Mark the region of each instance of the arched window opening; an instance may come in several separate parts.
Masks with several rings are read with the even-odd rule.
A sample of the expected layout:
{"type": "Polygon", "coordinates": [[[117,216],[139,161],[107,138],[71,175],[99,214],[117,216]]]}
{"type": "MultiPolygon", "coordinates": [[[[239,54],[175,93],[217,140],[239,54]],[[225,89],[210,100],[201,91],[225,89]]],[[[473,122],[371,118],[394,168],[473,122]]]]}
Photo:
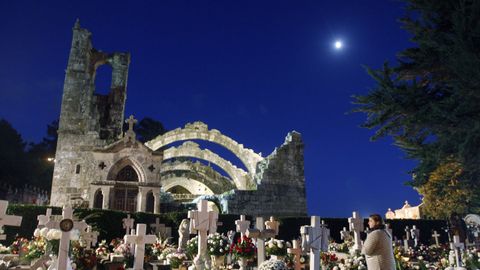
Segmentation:
{"type": "Polygon", "coordinates": [[[148,192],[146,196],[146,212],[153,213],[154,211],[154,199],[153,192],[148,192]]]}
{"type": "Polygon", "coordinates": [[[138,176],[136,172],[131,165],[127,165],[119,171],[115,180],[118,181],[131,181],[138,182],[138,176]]]}
{"type": "Polygon", "coordinates": [[[93,208],[97,208],[102,209],[103,203],[103,194],[100,189],[95,192],[93,208]]]}
{"type": "Polygon", "coordinates": [[[107,64],[103,64],[103,65],[98,66],[95,72],[95,89],[94,93],[98,95],[108,95],[110,91],[111,86],[112,72],[112,68],[111,66],[107,64]]]}

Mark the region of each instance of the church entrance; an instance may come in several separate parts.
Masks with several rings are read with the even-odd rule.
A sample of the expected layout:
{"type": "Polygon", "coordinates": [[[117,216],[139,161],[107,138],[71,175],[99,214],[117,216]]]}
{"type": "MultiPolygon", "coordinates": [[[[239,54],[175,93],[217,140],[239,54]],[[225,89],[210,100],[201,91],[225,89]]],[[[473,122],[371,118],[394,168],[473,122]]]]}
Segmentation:
{"type": "Polygon", "coordinates": [[[110,204],[112,209],[117,210],[135,212],[137,209],[137,204],[138,186],[137,188],[138,180],[138,176],[134,169],[129,165],[127,165],[119,171],[115,179],[116,183],[113,189],[113,203],[110,204]]]}

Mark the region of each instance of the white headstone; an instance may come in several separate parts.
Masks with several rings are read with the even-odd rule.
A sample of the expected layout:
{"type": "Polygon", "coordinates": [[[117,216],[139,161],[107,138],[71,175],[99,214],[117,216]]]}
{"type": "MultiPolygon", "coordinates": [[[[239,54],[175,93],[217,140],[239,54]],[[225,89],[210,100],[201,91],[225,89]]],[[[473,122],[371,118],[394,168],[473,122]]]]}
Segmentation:
{"type": "Polygon", "coordinates": [[[46,223],[51,220],[50,219],[52,213],[52,209],[51,208],[47,208],[46,213],[45,215],[38,215],[37,217],[38,223],[37,228],[41,228],[45,227],[46,223]]]}
{"type": "Polygon", "coordinates": [[[420,238],[420,231],[421,230],[417,229],[416,225],[413,225],[412,229],[410,230],[412,238],[414,241],[414,245],[416,248],[419,244],[420,238]]]}
{"type": "Polygon", "coordinates": [[[90,250],[92,246],[94,246],[97,244],[98,238],[99,233],[95,231],[92,231],[92,227],[91,226],[87,226],[86,232],[84,232],[81,236],[84,241],[85,241],[87,251],[88,250],[90,250]]]}
{"type": "Polygon", "coordinates": [[[127,230],[126,231],[125,234],[128,235],[130,235],[131,231],[130,230],[134,227],[134,223],[135,219],[130,218],[130,214],[127,214],[127,218],[122,219],[123,223],[123,229],[127,230]]]}
{"type": "Polygon", "coordinates": [[[352,251],[361,251],[362,247],[361,237],[361,233],[364,229],[364,221],[363,219],[358,212],[354,211],[352,215],[348,220],[351,230],[353,230],[354,234],[354,244],[352,248],[352,251]]]}
{"type": "Polygon", "coordinates": [[[341,240],[345,241],[349,239],[350,237],[350,231],[347,230],[346,227],[343,227],[342,231],[340,232],[340,236],[341,240]]]}
{"type": "MultiPolygon", "coordinates": [[[[22,218],[21,216],[7,215],[6,213],[8,206],[8,201],[2,200],[0,200],[0,230],[4,225],[11,226],[15,226],[17,227],[21,225],[22,218]]],[[[0,240],[4,240],[6,239],[6,235],[0,235],[0,240]]]]}
{"type": "Polygon", "coordinates": [[[256,220],[255,228],[252,229],[248,228],[245,234],[248,237],[256,240],[257,250],[257,266],[259,267],[261,263],[265,262],[265,239],[274,237],[275,235],[275,231],[271,229],[264,229],[264,222],[263,217],[257,217],[256,220]]]}
{"type": "Polygon", "coordinates": [[[453,243],[450,244],[450,248],[455,252],[456,269],[465,269],[463,266],[462,262],[461,253],[462,251],[465,247],[464,243],[461,243],[458,235],[454,235],[453,238],[453,243]]]}
{"type": "Polygon", "coordinates": [[[434,232],[432,235],[432,237],[433,237],[435,241],[435,245],[438,247],[441,245],[439,245],[439,241],[440,233],[439,235],[435,229],[434,232]]]}
{"type": "Polygon", "coordinates": [[[218,217],[218,213],[214,211],[208,211],[208,206],[206,200],[200,200],[197,204],[197,210],[192,210],[188,212],[188,218],[190,218],[190,231],[193,233],[198,232],[198,250],[197,255],[194,259],[194,263],[197,270],[203,270],[207,254],[207,232],[213,233],[216,232],[218,217]]]}
{"type": "Polygon", "coordinates": [[[310,251],[310,270],[316,270],[320,269],[320,254],[322,231],[320,225],[320,217],[316,216],[311,216],[311,226],[302,226],[300,231],[302,236],[302,248],[310,251]]]}
{"type": "Polygon", "coordinates": [[[165,224],[161,224],[159,218],[156,218],[156,222],[151,224],[150,225],[151,228],[153,233],[155,234],[159,234],[162,238],[167,238],[171,237],[171,227],[166,227],[166,225],[165,224]]]}
{"type": "Polygon", "coordinates": [[[292,248],[288,248],[287,251],[288,253],[293,255],[294,257],[294,270],[301,270],[302,266],[301,267],[300,259],[302,254],[302,250],[300,246],[299,248],[298,240],[293,240],[292,243],[293,247],[292,248]]]}
{"type": "Polygon", "coordinates": [[[236,231],[241,233],[241,238],[243,242],[243,238],[245,234],[245,233],[250,226],[250,221],[246,220],[245,215],[240,215],[240,220],[236,220],[235,222],[236,226],[236,231]]]}
{"type": "Polygon", "coordinates": [[[278,235],[279,231],[279,222],[275,220],[275,219],[272,215],[269,220],[265,222],[265,226],[267,229],[271,229],[271,230],[275,231],[275,235],[278,235]]]}
{"type": "Polygon", "coordinates": [[[134,270],[144,270],[144,266],[145,244],[152,244],[156,242],[156,235],[146,235],[146,224],[137,224],[136,231],[136,235],[125,235],[124,238],[125,243],[130,244],[135,244],[134,266],[134,270]]]}
{"type": "Polygon", "coordinates": [[[324,252],[328,251],[328,248],[330,236],[330,228],[329,230],[326,224],[325,224],[323,220],[321,222],[322,237],[321,238],[321,251],[325,251],[324,252]]]}

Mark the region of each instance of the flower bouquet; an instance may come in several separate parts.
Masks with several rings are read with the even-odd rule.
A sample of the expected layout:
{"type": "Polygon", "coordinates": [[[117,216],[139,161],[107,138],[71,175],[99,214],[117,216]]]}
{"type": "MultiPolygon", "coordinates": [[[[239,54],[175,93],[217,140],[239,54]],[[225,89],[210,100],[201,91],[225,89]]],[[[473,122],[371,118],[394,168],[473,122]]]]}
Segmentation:
{"type": "Polygon", "coordinates": [[[106,240],[102,240],[99,244],[97,249],[95,250],[95,254],[98,259],[108,259],[110,252],[107,245],[106,240]]]}
{"type": "Polygon", "coordinates": [[[208,236],[207,241],[207,250],[209,255],[217,256],[221,256],[225,255],[228,251],[228,247],[229,243],[228,244],[228,239],[225,235],[217,233],[208,236]]]}
{"type": "Polygon", "coordinates": [[[242,237],[244,238],[239,238],[237,242],[238,243],[232,243],[231,247],[230,248],[230,252],[233,256],[233,257],[237,259],[242,258],[247,258],[245,259],[253,258],[255,254],[255,247],[253,244],[251,239],[245,236],[242,237]]]}
{"type": "Polygon", "coordinates": [[[186,248],[186,253],[189,258],[192,259],[195,257],[198,252],[198,236],[196,236],[187,241],[186,248]]]}
{"type": "Polygon", "coordinates": [[[176,251],[171,253],[167,255],[167,259],[170,263],[171,268],[173,269],[177,269],[181,266],[184,261],[188,259],[186,254],[185,253],[178,250],[176,251]]]}
{"type": "Polygon", "coordinates": [[[97,263],[97,259],[96,254],[93,250],[88,250],[83,246],[81,245],[79,241],[72,241],[71,244],[71,248],[72,268],[78,270],[87,270],[94,269],[97,263]]]}
{"type": "Polygon", "coordinates": [[[338,260],[337,256],[333,253],[323,252],[321,252],[321,258],[320,256],[321,261],[322,269],[332,269],[337,264],[338,260]]]}
{"type": "Polygon", "coordinates": [[[157,239],[155,243],[153,243],[151,247],[152,251],[152,255],[159,257],[166,248],[170,248],[174,247],[172,245],[168,243],[168,238],[164,240],[161,240],[163,239],[157,237],[157,239]]]}
{"type": "Polygon", "coordinates": [[[11,250],[10,248],[5,246],[0,243],[0,254],[11,254],[11,250]]]}
{"type": "Polygon", "coordinates": [[[113,253],[116,255],[122,255],[124,259],[124,264],[128,267],[133,267],[134,257],[129,245],[123,242],[123,240],[119,241],[115,240],[114,242],[112,239],[114,250],[113,248],[113,253]]]}
{"type": "Polygon", "coordinates": [[[159,255],[158,259],[161,260],[167,260],[169,254],[174,253],[177,251],[173,246],[171,247],[166,247],[166,248],[161,251],[163,252],[159,255]]]}
{"type": "Polygon", "coordinates": [[[285,263],[285,262],[277,260],[268,260],[266,261],[265,261],[260,265],[258,269],[261,270],[286,270],[288,269],[286,264],[285,263]]]}
{"type": "Polygon", "coordinates": [[[287,255],[287,246],[283,240],[280,240],[274,239],[273,238],[271,239],[265,243],[265,248],[266,254],[272,256],[272,255],[276,256],[280,256],[283,257],[287,255]]]}

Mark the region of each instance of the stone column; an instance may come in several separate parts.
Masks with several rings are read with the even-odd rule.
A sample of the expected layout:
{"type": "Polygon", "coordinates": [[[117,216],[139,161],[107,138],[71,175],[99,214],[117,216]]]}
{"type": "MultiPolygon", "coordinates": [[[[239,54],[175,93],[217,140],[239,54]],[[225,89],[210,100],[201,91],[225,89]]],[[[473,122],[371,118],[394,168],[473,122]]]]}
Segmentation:
{"type": "Polygon", "coordinates": [[[139,188],[138,197],[137,202],[138,202],[137,206],[137,211],[141,212],[145,212],[146,210],[146,193],[144,189],[140,187],[139,188]]]}
{"type": "Polygon", "coordinates": [[[154,199],[154,214],[159,214],[160,212],[160,197],[159,192],[155,192],[153,193],[154,199]]]}
{"type": "Polygon", "coordinates": [[[102,192],[103,198],[102,205],[102,209],[110,209],[109,205],[110,191],[110,187],[102,187],[102,192]]]}

